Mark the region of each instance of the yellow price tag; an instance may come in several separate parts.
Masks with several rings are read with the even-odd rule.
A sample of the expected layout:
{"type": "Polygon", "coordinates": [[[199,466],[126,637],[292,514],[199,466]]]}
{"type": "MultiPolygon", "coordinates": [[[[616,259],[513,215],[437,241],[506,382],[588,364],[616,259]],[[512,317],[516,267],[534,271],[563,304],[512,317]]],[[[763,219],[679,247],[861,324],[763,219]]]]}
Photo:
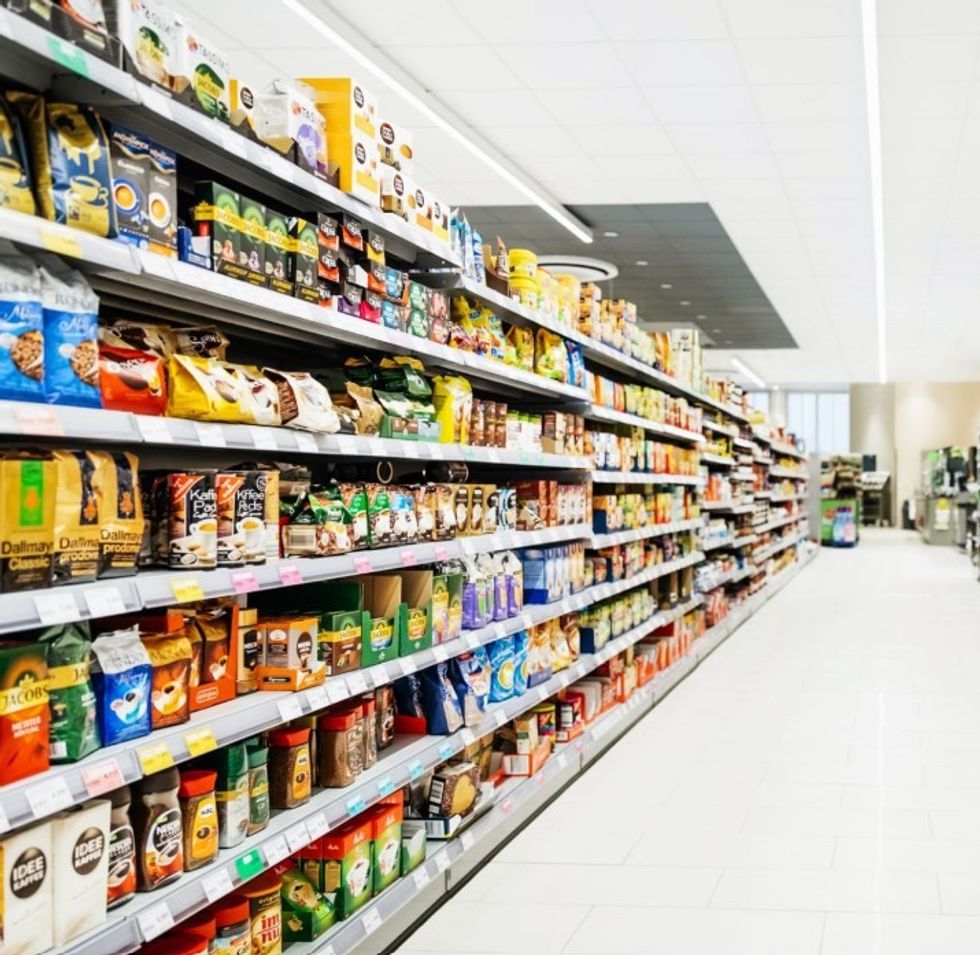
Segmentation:
{"type": "Polygon", "coordinates": [[[186,734],[184,738],[188,751],[192,757],[200,756],[217,748],[217,742],[212,730],[208,727],[205,727],[186,734]]]}
{"type": "Polygon", "coordinates": [[[183,603],[204,600],[205,596],[199,580],[195,578],[174,579],[171,583],[172,590],[176,599],[179,603],[183,603]]]}
{"type": "Polygon", "coordinates": [[[59,229],[40,227],[41,242],[48,251],[77,258],[83,258],[82,250],[76,238],[59,229]]]}
{"type": "Polygon", "coordinates": [[[167,746],[163,741],[140,748],[137,752],[137,756],[144,774],[149,775],[174,766],[174,760],[167,746]]]}

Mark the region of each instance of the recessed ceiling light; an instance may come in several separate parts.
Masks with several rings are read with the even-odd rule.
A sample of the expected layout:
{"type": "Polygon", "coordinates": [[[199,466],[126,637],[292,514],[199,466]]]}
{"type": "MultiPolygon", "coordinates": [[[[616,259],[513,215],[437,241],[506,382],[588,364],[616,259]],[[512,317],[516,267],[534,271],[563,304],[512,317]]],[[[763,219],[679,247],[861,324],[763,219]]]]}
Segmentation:
{"type": "Polygon", "coordinates": [[[668,283],[661,283],[660,288],[663,289],[672,289],[672,284],[668,283]]]}
{"type": "Polygon", "coordinates": [[[707,316],[703,314],[698,314],[696,317],[698,321],[705,320],[707,316]]]}
{"type": "Polygon", "coordinates": [[[647,260],[636,260],[635,264],[638,266],[646,266],[649,264],[647,260]]]}
{"type": "Polygon", "coordinates": [[[712,332],[716,334],[721,333],[722,329],[720,328],[714,328],[713,327],[712,332]]]}
{"type": "Polygon", "coordinates": [[[682,306],[688,306],[690,305],[690,301],[686,300],[681,300],[679,304],[682,306]]]}
{"type": "Polygon", "coordinates": [[[615,238],[619,236],[619,233],[615,231],[604,231],[603,236],[607,238],[615,238]]]}

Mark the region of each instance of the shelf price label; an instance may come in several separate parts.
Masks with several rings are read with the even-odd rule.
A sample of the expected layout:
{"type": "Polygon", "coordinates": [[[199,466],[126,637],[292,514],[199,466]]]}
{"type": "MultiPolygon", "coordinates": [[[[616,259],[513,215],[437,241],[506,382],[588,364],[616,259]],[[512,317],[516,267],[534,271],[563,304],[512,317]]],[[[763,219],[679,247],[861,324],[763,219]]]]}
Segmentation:
{"type": "Polygon", "coordinates": [[[43,784],[36,785],[26,790],[25,795],[35,819],[41,819],[72,805],[74,800],[66,782],[63,777],[56,777],[43,784]]]}
{"type": "Polygon", "coordinates": [[[278,572],[281,583],[285,586],[293,586],[303,584],[303,577],[301,572],[295,564],[288,563],[279,565],[278,572]]]}
{"type": "Polygon", "coordinates": [[[302,717],[302,707],[299,697],[290,693],[277,702],[277,709],[283,722],[288,722],[302,717]]]}
{"type": "Polygon", "coordinates": [[[174,438],[169,427],[167,419],[159,416],[147,415],[135,415],[137,427],[143,440],[148,443],[161,443],[170,444],[174,442],[174,438]]]}
{"type": "Polygon", "coordinates": [[[196,757],[217,749],[217,742],[211,727],[203,727],[192,732],[185,734],[184,738],[187,749],[191,757],[196,757]]]}
{"type": "Polygon", "coordinates": [[[294,853],[308,845],[311,840],[306,824],[301,822],[286,830],[285,837],[290,853],[294,853]]]}
{"type": "Polygon", "coordinates": [[[357,574],[368,574],[373,572],[373,565],[371,559],[364,555],[358,555],[353,558],[353,563],[354,569],[357,574]]]}
{"type": "Polygon", "coordinates": [[[262,850],[266,862],[269,867],[273,866],[280,862],[289,855],[289,849],[286,840],[284,836],[278,836],[264,843],[262,850]]]}
{"type": "Polygon", "coordinates": [[[254,571],[247,569],[234,572],[231,575],[232,586],[236,594],[244,594],[256,591],[260,586],[254,571]]]}
{"type": "Polygon", "coordinates": [[[394,783],[390,776],[387,776],[377,783],[378,794],[383,798],[391,794],[394,790],[394,783]]]}
{"type": "Polygon", "coordinates": [[[137,757],[144,775],[149,775],[175,766],[172,754],[164,741],[160,741],[137,749],[137,757]]]}
{"type": "Polygon", "coordinates": [[[326,708],[329,704],[329,700],[326,688],[323,686],[316,686],[309,689],[306,693],[306,698],[313,712],[326,708]]]}
{"type": "Polygon", "coordinates": [[[314,454],[319,453],[319,447],[316,440],[313,435],[302,431],[297,431],[294,435],[299,451],[303,453],[314,454]]]}
{"type": "Polygon", "coordinates": [[[125,604],[119,588],[114,586],[100,586],[89,589],[84,592],[85,599],[90,615],[94,618],[117,615],[125,613],[125,604]]]}
{"type": "Polygon", "coordinates": [[[402,565],[406,567],[411,567],[417,565],[417,557],[415,552],[409,549],[401,550],[400,557],[402,565]]]}
{"type": "Polygon", "coordinates": [[[83,768],[81,773],[83,784],[88,795],[93,798],[116,789],[124,785],[125,781],[118,762],[115,757],[95,765],[83,768]]]}
{"type": "Polygon", "coordinates": [[[317,839],[329,831],[330,826],[325,814],[326,813],[320,812],[309,818],[306,822],[307,829],[311,840],[317,839]]]}
{"type": "Polygon", "coordinates": [[[278,448],[277,436],[275,430],[269,427],[257,426],[252,426],[249,430],[253,443],[256,449],[274,451],[278,448]]]}
{"type": "Polygon", "coordinates": [[[259,874],[264,870],[265,866],[261,854],[257,848],[249,851],[235,860],[235,865],[237,874],[240,880],[247,881],[259,874]]]}
{"type": "Polygon", "coordinates": [[[41,226],[39,230],[43,246],[47,251],[76,258],[83,258],[83,252],[77,238],[69,234],[65,230],[56,228],[49,228],[41,226]]]}
{"type": "Polygon", "coordinates": [[[162,935],[175,926],[175,920],[166,903],[161,903],[137,915],[137,922],[144,941],[148,942],[162,935]]]}
{"type": "Polygon", "coordinates": [[[202,888],[206,897],[210,903],[233,892],[233,883],[229,872],[226,868],[222,868],[210,875],[202,881],[202,888]]]}
{"type": "Polygon", "coordinates": [[[200,444],[206,447],[226,447],[226,438],[224,430],[220,424],[212,422],[205,422],[195,421],[193,425],[200,444]]]}
{"type": "Polygon", "coordinates": [[[179,578],[171,581],[171,588],[175,598],[178,603],[185,603],[204,600],[205,596],[200,580],[196,578],[179,578]]]}
{"type": "Polygon", "coordinates": [[[408,773],[410,780],[417,780],[424,772],[424,767],[420,760],[416,759],[408,767],[408,773]]]}
{"type": "Polygon", "coordinates": [[[370,908],[362,918],[362,926],[366,935],[370,935],[376,931],[382,925],[382,919],[380,914],[376,908],[370,908]]]}
{"type": "Polygon", "coordinates": [[[364,797],[360,794],[356,794],[348,799],[346,803],[346,808],[349,815],[354,816],[364,811],[366,807],[366,803],[364,797]]]}
{"type": "Polygon", "coordinates": [[[42,625],[47,626],[74,621],[79,618],[79,610],[72,593],[52,593],[50,594],[39,594],[33,598],[38,616],[42,625]]]}

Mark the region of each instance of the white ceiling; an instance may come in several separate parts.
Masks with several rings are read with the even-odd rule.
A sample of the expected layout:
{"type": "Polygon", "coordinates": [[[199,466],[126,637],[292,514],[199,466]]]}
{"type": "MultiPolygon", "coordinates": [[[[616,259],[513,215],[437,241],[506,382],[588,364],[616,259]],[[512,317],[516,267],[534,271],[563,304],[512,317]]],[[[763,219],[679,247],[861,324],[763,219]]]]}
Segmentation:
{"type": "MultiPolygon", "coordinates": [[[[342,19],[369,38],[371,56],[402,68],[563,203],[709,202],[801,348],[795,351],[740,351],[739,356],[769,382],[875,381],[877,365],[868,135],[859,0],[496,0],[486,3],[440,0],[373,0],[369,10],[361,0],[306,0],[319,13],[342,19]]],[[[900,381],[980,379],[980,0],[878,0],[889,374],[900,381]]],[[[186,0],[174,4],[228,49],[234,64],[257,84],[274,75],[363,75],[356,65],[314,32],[295,22],[278,0],[213,0],[206,5],[186,0]]],[[[520,204],[527,200],[386,89],[377,88],[383,113],[414,128],[419,178],[453,204],[520,204]]],[[[571,235],[566,252],[585,250],[571,235]]]]}

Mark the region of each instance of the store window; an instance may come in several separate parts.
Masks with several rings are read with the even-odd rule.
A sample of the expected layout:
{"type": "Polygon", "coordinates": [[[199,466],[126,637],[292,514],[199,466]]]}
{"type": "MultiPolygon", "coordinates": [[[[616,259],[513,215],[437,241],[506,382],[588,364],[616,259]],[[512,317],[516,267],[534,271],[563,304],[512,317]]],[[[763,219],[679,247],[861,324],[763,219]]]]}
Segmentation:
{"type": "Polygon", "coordinates": [[[755,409],[762,412],[768,417],[770,413],[770,391],[748,391],[747,395],[750,406],[755,409]]]}
{"type": "Polygon", "coordinates": [[[833,392],[788,392],[787,397],[787,429],[805,441],[806,450],[821,453],[837,453],[848,452],[850,448],[849,419],[849,394],[833,392]]]}

